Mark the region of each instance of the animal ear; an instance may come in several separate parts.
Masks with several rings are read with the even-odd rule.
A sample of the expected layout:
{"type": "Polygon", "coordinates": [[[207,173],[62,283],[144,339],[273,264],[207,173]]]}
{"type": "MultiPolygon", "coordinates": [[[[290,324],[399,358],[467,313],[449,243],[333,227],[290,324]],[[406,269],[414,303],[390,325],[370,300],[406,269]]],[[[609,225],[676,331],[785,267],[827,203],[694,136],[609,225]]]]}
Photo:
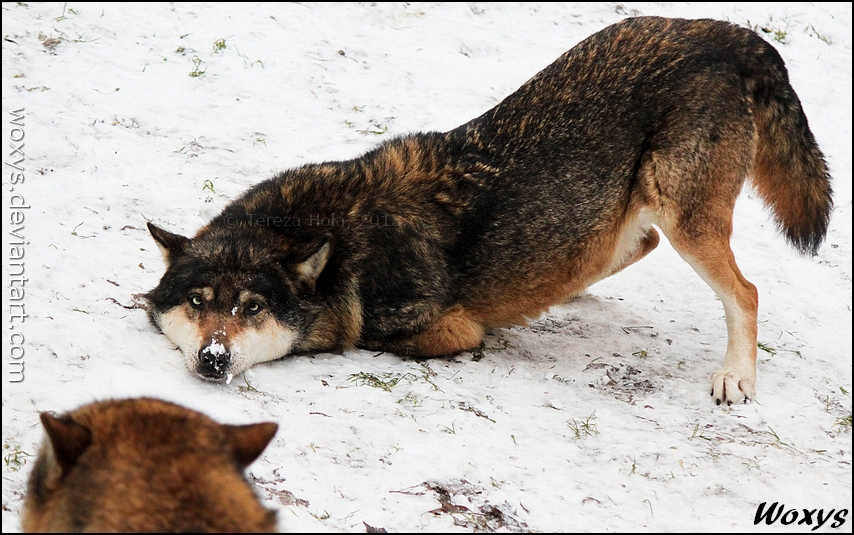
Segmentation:
{"type": "Polygon", "coordinates": [[[171,264],[172,260],[182,253],[186,245],[190,240],[183,236],[169,232],[158,227],[150,222],[147,222],[147,226],[152,236],[160,249],[161,252],[167,265],[171,264]]]}
{"type": "Polygon", "coordinates": [[[55,457],[62,470],[63,475],[67,474],[69,470],[75,466],[79,458],[89,447],[92,439],[90,430],[86,427],[75,422],[67,417],[58,417],[44,411],[40,417],[54,452],[55,457]]]}
{"type": "Polygon", "coordinates": [[[255,424],[243,425],[222,425],[223,430],[232,448],[234,459],[242,470],[247,467],[258,458],[277,432],[278,424],[269,422],[255,424]]]}
{"type": "Polygon", "coordinates": [[[331,244],[327,238],[315,252],[310,255],[307,259],[296,265],[295,270],[300,292],[306,294],[313,294],[316,281],[326,265],[331,253],[331,244]]]}

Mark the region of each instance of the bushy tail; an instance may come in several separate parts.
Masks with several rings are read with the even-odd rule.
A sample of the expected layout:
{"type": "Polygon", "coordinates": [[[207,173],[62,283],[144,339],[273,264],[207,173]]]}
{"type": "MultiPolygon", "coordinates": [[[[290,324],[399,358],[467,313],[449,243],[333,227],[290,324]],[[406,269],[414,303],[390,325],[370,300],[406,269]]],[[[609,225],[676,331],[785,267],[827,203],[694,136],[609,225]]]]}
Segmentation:
{"type": "Polygon", "coordinates": [[[799,99],[789,83],[785,67],[779,55],[774,51],[775,60],[766,64],[770,69],[754,80],[755,123],[758,136],[753,182],[759,194],[772,209],[778,226],[790,244],[802,254],[815,254],[825,237],[833,205],[831,179],[823,156],[810,129],[799,99]]]}

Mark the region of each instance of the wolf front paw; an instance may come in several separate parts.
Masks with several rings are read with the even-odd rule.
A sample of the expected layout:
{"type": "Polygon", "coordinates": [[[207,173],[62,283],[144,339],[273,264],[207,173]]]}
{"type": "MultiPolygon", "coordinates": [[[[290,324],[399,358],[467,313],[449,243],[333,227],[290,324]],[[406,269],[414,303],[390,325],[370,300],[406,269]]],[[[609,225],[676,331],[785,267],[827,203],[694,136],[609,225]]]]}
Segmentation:
{"type": "Polygon", "coordinates": [[[717,405],[724,403],[731,405],[741,402],[746,402],[755,398],[755,385],[756,381],[755,374],[746,374],[733,369],[723,368],[712,374],[712,385],[711,396],[714,398],[717,405]]]}

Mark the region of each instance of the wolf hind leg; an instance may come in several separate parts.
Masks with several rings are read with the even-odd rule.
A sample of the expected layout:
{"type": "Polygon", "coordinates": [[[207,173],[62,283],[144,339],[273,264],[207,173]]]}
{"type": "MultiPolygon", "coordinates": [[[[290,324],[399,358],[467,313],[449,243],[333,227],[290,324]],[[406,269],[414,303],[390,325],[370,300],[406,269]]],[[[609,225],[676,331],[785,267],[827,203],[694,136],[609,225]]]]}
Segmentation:
{"type": "Polygon", "coordinates": [[[426,328],[420,332],[381,342],[371,342],[363,345],[370,349],[391,351],[400,355],[415,357],[432,357],[450,355],[463,351],[476,348],[480,343],[485,333],[483,325],[470,317],[464,308],[458,304],[450,308],[426,328]]]}
{"type": "Polygon", "coordinates": [[[662,225],[662,230],[677,252],[709,286],[719,298],[724,308],[727,331],[727,347],[722,367],[713,373],[711,393],[717,404],[725,403],[729,405],[754,398],[756,390],[756,369],[758,294],[756,287],[745,278],[737,265],[729,242],[732,226],[732,209],[706,214],[676,223],[662,225]]]}
{"type": "Polygon", "coordinates": [[[718,296],[724,309],[727,332],[727,344],[722,366],[712,374],[711,395],[717,403],[733,404],[755,398],[756,376],[758,292],[755,286],[746,279],[738,267],[730,245],[733,228],[733,210],[743,185],[753,167],[756,148],[755,131],[749,108],[738,87],[723,87],[718,98],[722,108],[712,125],[698,122],[693,115],[674,121],[662,135],[662,139],[651,140],[650,145],[659,148],[647,154],[639,174],[656,206],[656,224],[679,254],[718,296]]]}

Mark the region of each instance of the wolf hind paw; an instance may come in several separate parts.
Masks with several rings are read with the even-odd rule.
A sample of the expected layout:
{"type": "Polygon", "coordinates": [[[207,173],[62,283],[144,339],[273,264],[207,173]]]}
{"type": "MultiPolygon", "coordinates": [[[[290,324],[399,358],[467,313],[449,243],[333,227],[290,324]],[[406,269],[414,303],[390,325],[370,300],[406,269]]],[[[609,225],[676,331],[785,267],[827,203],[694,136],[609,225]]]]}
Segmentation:
{"type": "Polygon", "coordinates": [[[733,369],[722,368],[712,374],[712,385],[711,396],[714,398],[717,405],[724,403],[729,406],[741,402],[746,402],[755,398],[755,376],[751,377],[747,374],[741,373],[733,369]]]}

